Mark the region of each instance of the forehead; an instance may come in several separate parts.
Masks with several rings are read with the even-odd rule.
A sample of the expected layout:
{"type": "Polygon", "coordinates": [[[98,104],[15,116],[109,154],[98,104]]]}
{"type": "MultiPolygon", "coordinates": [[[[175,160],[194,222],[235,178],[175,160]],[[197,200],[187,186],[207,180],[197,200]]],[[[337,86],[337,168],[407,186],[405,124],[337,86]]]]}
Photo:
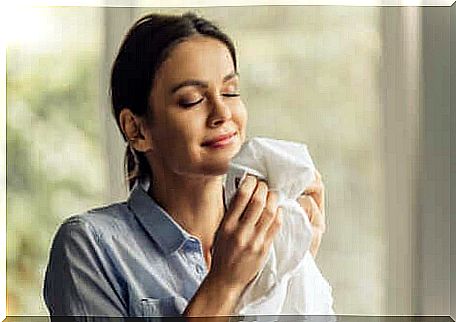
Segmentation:
{"type": "Polygon", "coordinates": [[[188,39],[178,45],[172,49],[168,57],[159,68],[156,75],[157,84],[167,85],[188,79],[198,79],[208,81],[220,81],[228,74],[234,71],[234,63],[231,57],[229,50],[223,42],[212,38],[196,36],[188,39]]]}

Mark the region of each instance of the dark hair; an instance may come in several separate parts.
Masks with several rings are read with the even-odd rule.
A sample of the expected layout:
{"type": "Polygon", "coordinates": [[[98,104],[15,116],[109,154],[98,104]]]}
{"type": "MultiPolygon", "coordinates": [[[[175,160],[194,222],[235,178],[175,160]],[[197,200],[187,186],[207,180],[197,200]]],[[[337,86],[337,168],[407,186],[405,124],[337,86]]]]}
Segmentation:
{"type": "MultiPolygon", "coordinates": [[[[112,111],[125,142],[127,139],[121,128],[119,116],[122,109],[129,108],[135,115],[150,117],[151,108],[148,100],[154,79],[155,73],[174,47],[191,36],[200,35],[211,37],[224,43],[230,52],[234,65],[235,71],[237,71],[237,66],[235,48],[230,38],[211,22],[192,13],[188,12],[182,15],[149,14],[139,19],[131,28],[125,37],[112,67],[111,82],[111,91],[112,111]]],[[[133,187],[135,180],[143,176],[149,176],[152,180],[152,174],[146,158],[143,153],[135,150],[128,144],[125,155],[124,163],[129,190],[133,187]]]]}

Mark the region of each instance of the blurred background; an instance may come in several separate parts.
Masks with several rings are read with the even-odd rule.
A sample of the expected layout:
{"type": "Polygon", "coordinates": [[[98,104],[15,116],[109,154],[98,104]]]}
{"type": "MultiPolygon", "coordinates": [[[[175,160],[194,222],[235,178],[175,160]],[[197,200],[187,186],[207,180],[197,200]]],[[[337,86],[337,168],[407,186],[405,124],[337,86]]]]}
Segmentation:
{"type": "Polygon", "coordinates": [[[216,22],[233,38],[238,50],[241,92],[249,113],[248,136],[264,136],[306,143],[323,178],[326,188],[328,226],[317,259],[321,271],[333,287],[334,307],[337,314],[448,314],[450,306],[450,198],[449,194],[450,170],[449,150],[450,140],[450,27],[450,11],[454,16],[454,8],[307,6],[261,6],[194,8],[140,8],[56,7],[24,8],[11,18],[7,52],[7,315],[47,315],[41,291],[52,238],[59,224],[70,215],[127,198],[123,177],[123,155],[125,147],[110,111],[108,85],[111,65],[122,38],[136,19],[149,12],[180,13],[192,10],[216,22]]]}

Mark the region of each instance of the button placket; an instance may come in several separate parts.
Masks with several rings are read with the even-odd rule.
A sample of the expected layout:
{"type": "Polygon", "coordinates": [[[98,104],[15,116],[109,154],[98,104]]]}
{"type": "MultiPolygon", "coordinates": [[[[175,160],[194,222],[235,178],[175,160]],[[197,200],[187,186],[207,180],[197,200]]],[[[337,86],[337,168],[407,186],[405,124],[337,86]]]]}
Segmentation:
{"type": "Polygon", "coordinates": [[[196,271],[200,277],[204,277],[205,269],[205,263],[202,249],[202,245],[197,241],[196,242],[198,247],[195,253],[195,257],[196,271]]]}
{"type": "Polygon", "coordinates": [[[186,257],[188,260],[190,264],[194,269],[194,271],[199,278],[203,277],[205,271],[203,265],[201,264],[204,260],[202,254],[202,248],[199,242],[199,241],[194,238],[191,238],[187,240],[186,249],[186,257]]]}

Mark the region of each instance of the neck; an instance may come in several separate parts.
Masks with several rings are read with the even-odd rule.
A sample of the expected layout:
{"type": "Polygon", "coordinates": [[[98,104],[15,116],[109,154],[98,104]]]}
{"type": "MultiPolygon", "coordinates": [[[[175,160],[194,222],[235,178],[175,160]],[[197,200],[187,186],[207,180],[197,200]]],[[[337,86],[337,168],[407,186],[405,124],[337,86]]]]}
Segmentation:
{"type": "Polygon", "coordinates": [[[184,229],[189,233],[199,238],[205,251],[211,249],[215,233],[224,215],[223,190],[223,176],[192,176],[192,177],[170,173],[163,175],[155,172],[148,192],[165,211],[184,229]]]}

